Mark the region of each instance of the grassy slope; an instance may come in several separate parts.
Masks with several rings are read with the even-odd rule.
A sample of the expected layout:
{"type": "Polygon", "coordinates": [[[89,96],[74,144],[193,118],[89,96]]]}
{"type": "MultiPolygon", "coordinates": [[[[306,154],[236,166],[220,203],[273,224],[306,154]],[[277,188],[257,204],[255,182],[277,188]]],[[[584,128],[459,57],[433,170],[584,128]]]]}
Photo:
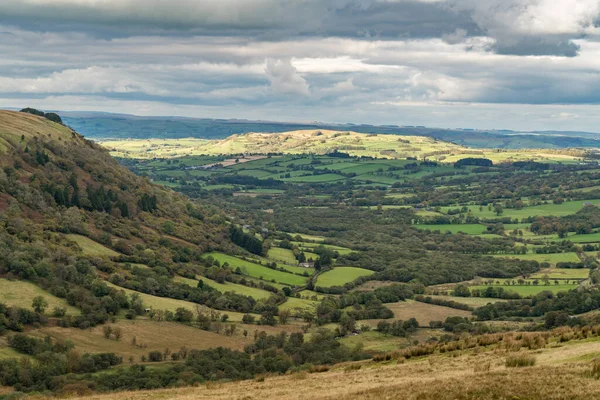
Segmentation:
{"type": "Polygon", "coordinates": [[[10,306],[15,306],[27,309],[31,309],[32,302],[34,297],[43,296],[48,303],[47,314],[51,313],[54,307],[63,307],[67,309],[67,314],[72,315],[79,315],[80,311],[76,308],[68,305],[66,301],[53,295],[33,284],[25,281],[14,280],[10,281],[6,279],[0,279],[0,302],[10,306]]]}
{"type": "Polygon", "coordinates": [[[300,400],[307,398],[306,393],[310,393],[310,398],[322,400],[342,399],[454,400],[517,399],[540,400],[592,400],[600,397],[600,380],[592,378],[590,360],[600,351],[600,341],[590,342],[583,341],[536,351],[521,351],[536,355],[537,366],[524,368],[505,368],[505,360],[510,354],[503,351],[478,353],[468,352],[457,352],[453,358],[443,354],[423,359],[411,359],[404,363],[389,362],[381,364],[366,363],[348,363],[333,367],[329,372],[315,374],[299,373],[280,376],[269,376],[262,380],[252,380],[164,390],[101,394],[85,397],[86,400],[113,400],[125,398],[132,400],[170,399],[175,400],[201,399],[222,400],[251,398],[300,400]]]}
{"type": "Polygon", "coordinates": [[[284,284],[301,286],[306,283],[307,278],[280,271],[274,270],[261,265],[240,259],[236,257],[227,255],[222,253],[207,253],[206,256],[211,256],[215,259],[219,260],[222,264],[226,262],[229,263],[230,267],[234,270],[239,267],[244,275],[248,275],[255,278],[261,278],[267,281],[275,280],[275,282],[284,284]]]}
{"type": "Polygon", "coordinates": [[[366,269],[351,267],[337,267],[332,270],[325,272],[317,278],[316,286],[326,287],[337,286],[342,286],[347,283],[351,282],[358,278],[362,276],[367,276],[373,274],[374,272],[366,269]]]}
{"type": "Polygon", "coordinates": [[[69,234],[65,235],[68,239],[76,243],[81,248],[84,255],[95,256],[115,257],[119,256],[119,253],[100,244],[84,236],[79,235],[75,234],[69,234]]]}
{"type": "MultiPolygon", "coordinates": [[[[222,284],[205,277],[200,277],[205,285],[215,288],[221,293],[232,292],[243,295],[250,296],[257,300],[269,298],[272,294],[270,292],[256,288],[252,288],[247,286],[236,284],[229,282],[222,284]]],[[[199,280],[176,276],[173,280],[177,282],[181,282],[193,287],[197,286],[199,280]]]]}
{"type": "MultiPolygon", "coordinates": [[[[195,313],[198,308],[206,308],[198,304],[182,300],[178,300],[169,298],[154,296],[117,286],[109,282],[106,282],[107,285],[124,291],[129,295],[135,293],[139,295],[143,302],[145,307],[161,310],[168,310],[174,312],[181,307],[185,308],[195,313]]],[[[229,315],[229,321],[241,322],[243,314],[229,311],[220,311],[221,313],[229,315]]]]}

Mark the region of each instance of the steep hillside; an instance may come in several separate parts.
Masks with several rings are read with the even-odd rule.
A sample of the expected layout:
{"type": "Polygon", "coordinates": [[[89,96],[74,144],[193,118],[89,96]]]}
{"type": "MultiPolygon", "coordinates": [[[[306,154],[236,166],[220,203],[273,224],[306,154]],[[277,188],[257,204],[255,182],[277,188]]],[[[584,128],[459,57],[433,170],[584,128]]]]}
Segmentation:
{"type": "MultiPolygon", "coordinates": [[[[221,246],[224,230],[222,216],[212,209],[202,209],[186,200],[183,196],[150,183],[147,179],[136,176],[121,166],[102,148],[66,127],[29,114],[0,111],[0,163],[2,170],[0,177],[0,209],[6,213],[21,213],[33,222],[41,224],[45,229],[82,234],[98,239],[111,247],[120,239],[122,250],[131,247],[127,252],[135,253],[135,244],[143,242],[148,245],[163,235],[173,236],[197,246],[198,250],[205,251],[221,246]],[[110,221],[112,226],[107,225],[107,215],[114,217],[110,221]]],[[[174,243],[180,242],[173,238],[174,243]]]]}
{"type": "MultiPolygon", "coordinates": [[[[182,263],[199,263],[204,252],[216,250],[231,252],[235,247],[229,240],[224,216],[219,210],[194,204],[182,195],[152,184],[146,178],[138,177],[119,165],[104,149],[64,126],[41,117],[23,113],[0,111],[0,278],[29,280],[47,291],[47,298],[54,296],[81,310],[81,314],[63,324],[84,327],[102,322],[122,309],[129,309],[133,305],[124,294],[108,287],[106,280],[152,295],[185,299],[192,297],[194,303],[211,305],[220,294],[209,287],[196,289],[171,281],[182,263]],[[132,271],[130,263],[143,267],[132,271]]],[[[29,308],[32,300],[24,294],[24,298],[15,300],[11,305],[29,308]]],[[[221,308],[236,308],[227,304],[221,308]]]]}

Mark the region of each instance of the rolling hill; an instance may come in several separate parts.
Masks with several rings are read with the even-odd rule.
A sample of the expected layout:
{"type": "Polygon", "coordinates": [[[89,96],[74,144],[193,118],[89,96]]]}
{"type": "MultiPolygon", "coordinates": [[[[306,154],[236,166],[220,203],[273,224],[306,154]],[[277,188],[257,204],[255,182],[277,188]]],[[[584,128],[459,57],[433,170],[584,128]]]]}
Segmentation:
{"type": "Polygon", "coordinates": [[[447,129],[419,126],[333,124],[318,122],[282,122],[229,119],[209,119],[174,117],[147,117],[119,114],[84,112],[72,112],[70,113],[61,113],[67,125],[95,140],[150,139],[170,138],[223,139],[235,134],[244,134],[253,132],[276,133],[303,130],[333,130],[341,132],[348,131],[368,134],[373,133],[406,136],[416,136],[427,137],[475,148],[501,148],[506,149],[539,148],[555,149],[574,147],[600,147],[600,142],[597,138],[597,133],[583,132],[559,132],[555,131],[533,132],[519,132],[503,130],[447,129]]]}

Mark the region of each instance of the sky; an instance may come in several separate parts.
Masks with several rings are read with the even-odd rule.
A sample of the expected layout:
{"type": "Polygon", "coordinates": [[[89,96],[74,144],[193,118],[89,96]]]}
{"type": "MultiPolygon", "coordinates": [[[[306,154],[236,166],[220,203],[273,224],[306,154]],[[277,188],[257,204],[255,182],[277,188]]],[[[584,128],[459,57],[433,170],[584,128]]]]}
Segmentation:
{"type": "Polygon", "coordinates": [[[0,0],[0,107],[25,107],[69,111],[100,111],[147,115],[172,115],[211,118],[239,118],[281,121],[421,125],[450,128],[600,131],[600,0],[0,0]]]}

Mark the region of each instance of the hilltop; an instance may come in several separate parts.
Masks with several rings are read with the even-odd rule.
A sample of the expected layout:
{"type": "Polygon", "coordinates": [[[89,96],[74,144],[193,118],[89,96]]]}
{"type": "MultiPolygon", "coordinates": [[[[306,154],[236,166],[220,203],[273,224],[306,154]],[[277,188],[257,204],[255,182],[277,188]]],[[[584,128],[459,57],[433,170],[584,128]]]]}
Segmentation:
{"type": "Polygon", "coordinates": [[[396,136],[416,136],[427,137],[475,148],[500,148],[507,149],[540,148],[553,149],[575,147],[600,147],[600,142],[597,138],[597,133],[583,132],[546,131],[542,132],[522,132],[503,130],[449,129],[420,126],[377,125],[361,124],[335,124],[319,122],[290,122],[256,121],[240,119],[210,119],[157,116],[148,117],[120,114],[85,112],[68,112],[62,114],[66,123],[94,140],[155,139],[179,139],[188,138],[218,140],[236,134],[243,134],[255,132],[276,133],[303,130],[332,130],[340,132],[349,131],[368,134],[372,133],[385,134],[396,136]]]}
{"type": "Polygon", "coordinates": [[[148,139],[109,141],[101,142],[115,157],[144,159],[151,158],[168,158],[197,155],[285,154],[310,154],[321,155],[339,152],[358,157],[371,157],[387,159],[404,159],[408,158],[429,159],[450,164],[461,158],[472,156],[489,158],[496,162],[524,160],[573,160],[586,154],[583,150],[565,149],[521,149],[517,150],[481,149],[471,148],[423,136],[401,136],[371,133],[367,134],[351,131],[313,130],[302,130],[277,133],[250,133],[230,136],[224,139],[207,140],[190,138],[180,139],[148,139]]]}

